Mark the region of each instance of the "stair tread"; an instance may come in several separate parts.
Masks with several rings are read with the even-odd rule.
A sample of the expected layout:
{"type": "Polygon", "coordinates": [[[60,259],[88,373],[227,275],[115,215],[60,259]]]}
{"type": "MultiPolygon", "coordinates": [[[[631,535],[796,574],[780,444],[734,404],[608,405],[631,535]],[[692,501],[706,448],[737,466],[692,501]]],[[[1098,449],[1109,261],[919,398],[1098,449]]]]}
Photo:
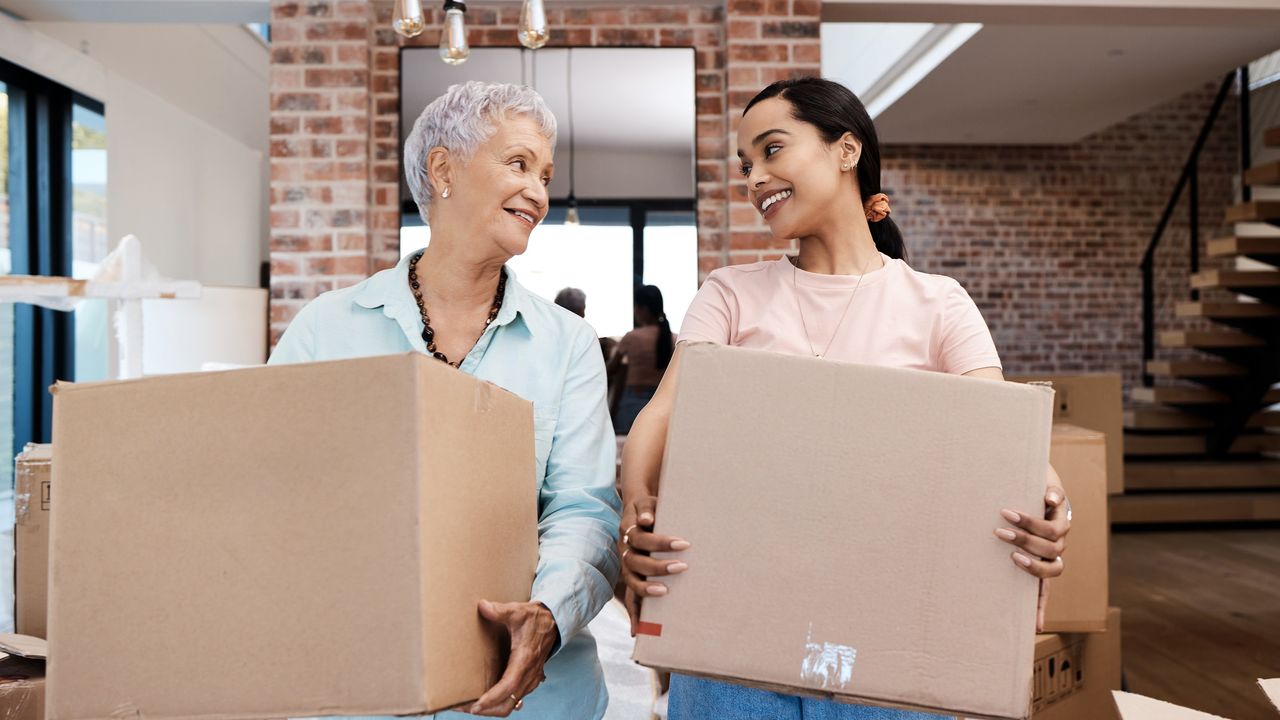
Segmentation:
{"type": "Polygon", "coordinates": [[[1188,459],[1153,461],[1132,461],[1125,464],[1125,482],[1127,491],[1260,488],[1280,488],[1280,460],[1251,460],[1235,461],[1188,459]]]}
{"type": "Polygon", "coordinates": [[[1223,330],[1193,331],[1175,330],[1161,331],[1158,336],[1159,343],[1162,347],[1171,348],[1220,347],[1260,347],[1266,345],[1264,340],[1239,331],[1222,329],[1223,330]]]}
{"type": "Polygon", "coordinates": [[[1210,240],[1206,245],[1206,253],[1208,257],[1216,258],[1229,257],[1238,255],[1251,256],[1257,255],[1268,256],[1280,256],[1280,236],[1246,237],[1228,236],[1210,240]]]}
{"type": "Polygon", "coordinates": [[[1261,490],[1244,491],[1135,493],[1113,496],[1108,500],[1112,524],[1141,523],[1263,521],[1280,520],[1280,492],[1261,490]]]}
{"type": "Polygon", "coordinates": [[[1280,287],[1280,271],[1274,270],[1215,270],[1202,271],[1192,275],[1190,281],[1191,287],[1197,289],[1263,287],[1280,287]]]}
{"type": "MultiPolygon", "coordinates": [[[[1207,429],[1213,426],[1212,419],[1170,407],[1158,405],[1135,406],[1125,410],[1123,416],[1123,423],[1126,430],[1182,430],[1207,429]]],[[[1280,427],[1280,411],[1259,411],[1249,419],[1247,426],[1251,428],[1268,427],[1280,427]]]]}
{"type": "Polygon", "coordinates": [[[1250,168],[1244,173],[1243,178],[1244,183],[1248,185],[1271,185],[1280,184],[1280,161],[1275,161],[1258,165],[1250,168]]]}
{"type": "Polygon", "coordinates": [[[1280,218],[1280,200],[1254,200],[1248,202],[1238,203],[1227,208],[1225,221],[1229,223],[1242,222],[1263,222],[1280,218]]]}
{"type": "MultiPolygon", "coordinates": [[[[1129,433],[1124,436],[1125,457],[1148,455],[1165,456],[1182,455],[1204,455],[1208,450],[1208,442],[1206,434],[1139,434],[1129,433]]],[[[1254,432],[1240,435],[1232,444],[1229,451],[1232,454],[1254,454],[1280,451],[1280,433],[1254,432]]]]}
{"type": "Polygon", "coordinates": [[[1229,401],[1229,396],[1209,389],[1188,387],[1145,387],[1131,389],[1131,398],[1136,401],[1155,403],[1174,404],[1225,403],[1229,401]]]}
{"type": "MultiPolygon", "coordinates": [[[[1164,404],[1218,404],[1227,402],[1230,398],[1226,394],[1206,388],[1183,386],[1158,386],[1154,387],[1136,387],[1129,392],[1132,400],[1138,402],[1164,404]]],[[[1280,403],[1280,389],[1272,388],[1259,400],[1259,406],[1280,403]]]]}
{"type": "Polygon", "coordinates": [[[1280,308],[1266,303],[1248,302],[1214,302],[1196,301],[1178,303],[1175,309],[1176,316],[1187,318],[1194,317],[1231,319],[1280,317],[1280,308]]]}
{"type": "Polygon", "coordinates": [[[1247,369],[1229,362],[1214,360],[1153,360],[1147,362],[1146,369],[1149,374],[1162,377],[1182,377],[1186,378],[1205,377],[1227,377],[1247,375],[1247,369]]]}

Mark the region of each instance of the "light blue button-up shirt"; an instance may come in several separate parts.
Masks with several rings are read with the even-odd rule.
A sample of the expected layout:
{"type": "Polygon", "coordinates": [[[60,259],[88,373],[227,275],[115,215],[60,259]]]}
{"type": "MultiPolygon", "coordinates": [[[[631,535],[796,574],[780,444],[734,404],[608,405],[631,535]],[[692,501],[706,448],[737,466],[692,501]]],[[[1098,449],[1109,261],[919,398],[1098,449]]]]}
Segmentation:
{"type": "MultiPolygon", "coordinates": [[[[556,622],[562,641],[545,667],[546,681],[527,697],[518,717],[522,720],[599,720],[608,703],[595,643],[586,626],[609,601],[620,569],[616,546],[621,504],[615,488],[616,444],[607,410],[605,368],[597,337],[585,320],[525,290],[509,270],[501,311],[460,365],[460,370],[503,387],[533,403],[539,496],[539,560],[531,598],[548,606],[556,622]]],[[[397,265],[351,287],[323,294],[298,312],[270,358],[271,364],[329,360],[427,350],[421,336],[423,327],[417,305],[408,285],[408,256],[397,265]]],[[[447,711],[434,716],[440,720],[473,716],[447,711]]]]}

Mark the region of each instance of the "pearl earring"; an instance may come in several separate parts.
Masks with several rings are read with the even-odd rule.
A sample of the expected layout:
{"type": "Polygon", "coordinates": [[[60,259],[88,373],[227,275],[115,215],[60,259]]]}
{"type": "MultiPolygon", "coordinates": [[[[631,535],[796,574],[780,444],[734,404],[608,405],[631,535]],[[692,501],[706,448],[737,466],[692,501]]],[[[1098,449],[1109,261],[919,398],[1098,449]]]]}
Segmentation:
{"type": "Polygon", "coordinates": [[[846,163],[842,165],[842,169],[846,171],[850,169],[850,164],[846,163]]]}
{"type": "Polygon", "coordinates": [[[450,194],[450,189],[449,187],[445,187],[442,192],[441,195],[442,198],[448,198],[450,194]]]}

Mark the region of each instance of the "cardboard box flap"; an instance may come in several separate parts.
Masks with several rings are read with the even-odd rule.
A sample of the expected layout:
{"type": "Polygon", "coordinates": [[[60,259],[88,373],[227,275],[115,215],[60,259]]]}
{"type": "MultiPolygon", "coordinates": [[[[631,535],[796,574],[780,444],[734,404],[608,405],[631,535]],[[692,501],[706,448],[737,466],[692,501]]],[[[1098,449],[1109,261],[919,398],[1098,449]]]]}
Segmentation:
{"type": "Polygon", "coordinates": [[[46,444],[28,443],[25,447],[22,453],[17,456],[17,461],[23,463],[51,462],[52,456],[52,444],[46,444]]]}
{"type": "Polygon", "coordinates": [[[1119,691],[1113,691],[1113,695],[1122,720],[1227,720],[1219,716],[1189,709],[1162,701],[1135,694],[1119,691]]]}
{"type": "Polygon", "coordinates": [[[1054,441],[1061,443],[1087,443],[1101,440],[1105,443],[1106,437],[1104,432],[1067,423],[1055,423],[1054,428],[1054,441]]]}
{"type": "Polygon", "coordinates": [[[11,633],[0,633],[0,651],[26,658],[43,660],[48,658],[48,645],[47,641],[39,638],[11,633]]]}
{"type": "Polygon", "coordinates": [[[1030,710],[1037,581],[1011,563],[1007,546],[992,536],[1002,507],[1040,508],[1048,465],[1053,392],[1047,388],[903,369],[861,365],[702,343],[685,345],[662,471],[656,532],[688,538],[693,546],[680,555],[691,571],[668,578],[669,596],[646,600],[641,619],[652,632],[638,635],[634,658],[644,665],[854,702],[992,717],[1025,717],[1030,710]],[[748,555],[741,552],[746,527],[772,542],[748,555]]]}
{"type": "Polygon", "coordinates": [[[1277,709],[1280,710],[1280,678],[1275,678],[1271,679],[1259,679],[1258,683],[1261,688],[1268,698],[1277,709]]]}

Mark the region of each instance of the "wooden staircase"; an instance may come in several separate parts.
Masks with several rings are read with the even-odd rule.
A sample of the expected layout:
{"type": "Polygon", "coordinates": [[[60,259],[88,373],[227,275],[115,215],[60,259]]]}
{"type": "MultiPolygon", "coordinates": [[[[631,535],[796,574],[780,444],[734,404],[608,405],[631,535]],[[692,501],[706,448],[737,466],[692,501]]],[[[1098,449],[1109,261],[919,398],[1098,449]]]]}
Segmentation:
{"type": "MultiPolygon", "coordinates": [[[[1144,365],[1152,386],[1133,388],[1125,415],[1125,494],[1111,498],[1112,523],[1248,522],[1280,520],[1280,410],[1269,409],[1280,401],[1280,340],[1280,237],[1232,237],[1208,241],[1205,254],[1215,266],[1192,273],[1188,284],[1192,300],[1176,305],[1175,316],[1188,329],[1165,329],[1155,334],[1157,354],[1144,365]],[[1239,263],[1242,258],[1267,264],[1239,263]]],[[[1264,223],[1280,228],[1280,200],[1248,199],[1227,209],[1227,223],[1264,223]]],[[[1249,168],[1241,177],[1246,188],[1280,187],[1280,161],[1249,168]]],[[[1266,145],[1280,148],[1280,127],[1265,134],[1266,145]]]]}

